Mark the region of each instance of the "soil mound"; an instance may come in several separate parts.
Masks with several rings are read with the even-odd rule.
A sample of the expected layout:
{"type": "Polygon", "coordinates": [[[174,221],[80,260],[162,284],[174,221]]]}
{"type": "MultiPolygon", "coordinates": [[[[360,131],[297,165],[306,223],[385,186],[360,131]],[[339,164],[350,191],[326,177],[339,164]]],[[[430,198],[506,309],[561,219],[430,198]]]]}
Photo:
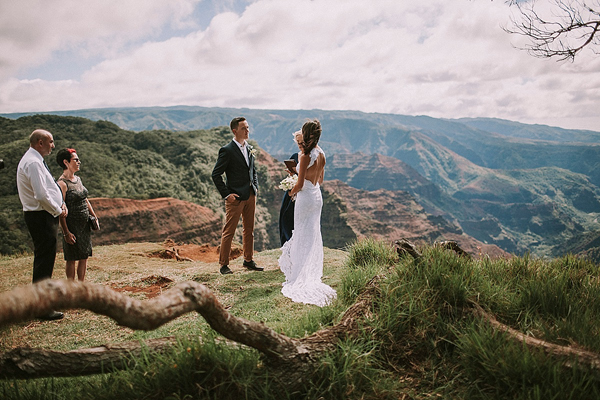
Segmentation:
{"type": "Polygon", "coordinates": [[[114,285],[110,287],[117,292],[140,293],[145,294],[146,298],[151,298],[159,296],[174,281],[170,279],[162,276],[155,276],[154,275],[147,277],[143,278],[136,282],[140,284],[140,286],[136,286],[132,285],[118,287],[114,285]],[[143,286],[148,285],[150,286],[143,286]]]}
{"type": "MultiPolygon", "coordinates": [[[[191,244],[176,244],[173,240],[169,239],[164,242],[165,249],[153,252],[147,256],[166,259],[175,259],[179,261],[191,261],[214,262],[218,262],[220,246],[213,246],[206,244],[201,245],[191,244]]],[[[230,257],[231,260],[238,258],[243,254],[243,250],[241,246],[234,243],[231,250],[230,257]]]]}

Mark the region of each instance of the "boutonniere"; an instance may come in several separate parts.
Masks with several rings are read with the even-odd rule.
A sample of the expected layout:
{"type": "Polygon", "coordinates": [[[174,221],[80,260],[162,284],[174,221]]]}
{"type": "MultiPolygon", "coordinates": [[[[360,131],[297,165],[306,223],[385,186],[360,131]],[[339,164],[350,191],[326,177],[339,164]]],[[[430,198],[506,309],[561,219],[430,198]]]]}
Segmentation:
{"type": "Polygon", "coordinates": [[[248,145],[249,152],[251,156],[256,157],[258,153],[258,151],[257,150],[252,147],[254,146],[248,145]]]}

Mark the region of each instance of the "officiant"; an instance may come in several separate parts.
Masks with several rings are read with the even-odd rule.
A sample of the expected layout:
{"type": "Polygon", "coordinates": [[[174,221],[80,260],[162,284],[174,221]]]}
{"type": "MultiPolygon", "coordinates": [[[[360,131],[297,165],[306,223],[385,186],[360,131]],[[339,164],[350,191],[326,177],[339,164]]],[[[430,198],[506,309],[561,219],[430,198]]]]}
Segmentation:
{"type": "MultiPolygon", "coordinates": [[[[283,198],[280,210],[279,223],[280,238],[281,246],[291,238],[294,227],[294,202],[289,195],[289,191],[286,191],[283,198]]],[[[298,145],[299,151],[302,151],[302,141],[303,139],[301,130],[293,133],[293,139],[296,143],[298,145]]],[[[298,151],[289,158],[298,163],[298,151]]],[[[297,170],[293,169],[288,169],[288,173],[293,174],[297,174],[297,170]]]]}

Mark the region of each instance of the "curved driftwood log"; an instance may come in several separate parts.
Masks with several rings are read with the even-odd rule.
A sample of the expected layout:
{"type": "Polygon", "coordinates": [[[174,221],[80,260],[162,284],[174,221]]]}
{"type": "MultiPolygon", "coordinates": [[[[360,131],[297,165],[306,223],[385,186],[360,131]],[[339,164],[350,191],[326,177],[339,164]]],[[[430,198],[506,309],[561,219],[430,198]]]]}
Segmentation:
{"type": "MultiPolygon", "coordinates": [[[[75,308],[86,309],[113,319],[120,325],[139,330],[152,330],[188,312],[195,311],[202,315],[213,329],[228,339],[258,349],[265,357],[265,364],[273,369],[273,374],[289,386],[299,383],[318,361],[320,353],[333,348],[338,339],[358,330],[357,320],[370,315],[372,295],[376,289],[378,280],[374,279],[366,292],[344,315],[338,324],[302,339],[294,339],[278,333],[265,325],[233,316],[221,305],[213,293],[203,285],[195,282],[180,283],[160,296],[150,300],[140,301],[101,285],[64,280],[48,280],[0,294],[0,326],[31,319],[55,309],[60,310],[75,308]]],[[[0,378],[31,378],[55,376],[72,376],[114,371],[131,365],[135,356],[145,350],[159,352],[170,348],[177,340],[173,337],[140,341],[62,352],[41,349],[19,348],[0,355],[0,378]]]]}
{"type": "Polygon", "coordinates": [[[455,252],[460,256],[471,259],[471,255],[466,252],[454,241],[440,241],[434,243],[434,246],[440,247],[446,249],[451,250],[455,252]]]}
{"type": "Polygon", "coordinates": [[[472,303],[474,314],[479,316],[489,323],[493,327],[498,330],[506,333],[508,337],[517,342],[522,343],[531,348],[541,349],[548,354],[566,359],[564,365],[568,367],[572,366],[571,360],[577,360],[580,364],[584,364],[596,369],[600,369],[600,355],[592,352],[567,346],[562,346],[526,335],[496,320],[496,318],[486,312],[476,303],[472,303]]]}
{"type": "MultiPolygon", "coordinates": [[[[31,319],[55,309],[61,310],[75,308],[86,309],[113,319],[120,325],[139,330],[152,330],[188,312],[195,311],[202,315],[213,329],[228,339],[257,349],[264,355],[265,366],[271,370],[271,375],[287,388],[292,389],[303,382],[317,366],[323,352],[334,349],[339,340],[356,335],[364,328],[360,321],[370,318],[374,310],[374,299],[378,294],[380,277],[375,277],[369,283],[365,291],[345,313],[337,324],[319,331],[303,339],[294,339],[278,333],[265,325],[233,316],[220,304],[214,294],[203,285],[193,282],[180,283],[162,295],[153,299],[140,301],[101,285],[62,280],[48,280],[0,294],[0,326],[31,319]]],[[[173,336],[139,342],[135,341],[63,352],[42,349],[18,348],[0,355],[0,378],[32,378],[56,376],[74,376],[109,372],[134,365],[136,356],[144,351],[161,352],[169,349],[178,342],[173,336]]],[[[474,304],[472,310],[498,329],[505,332],[513,339],[555,355],[568,358],[564,365],[571,366],[571,360],[575,359],[594,368],[600,368],[600,356],[594,353],[557,345],[527,336],[501,323],[474,304]]]]}
{"type": "MultiPolygon", "coordinates": [[[[29,320],[54,310],[77,308],[86,309],[113,319],[119,324],[137,330],[152,330],[184,314],[195,311],[202,315],[213,329],[227,338],[254,348],[260,351],[268,358],[291,359],[307,351],[299,341],[280,334],[263,324],[235,317],[225,310],[211,291],[203,285],[193,282],[186,282],[178,284],[160,296],[150,300],[140,301],[101,285],[63,280],[46,280],[35,284],[22,287],[0,294],[0,325],[29,320]]],[[[25,376],[10,371],[15,369],[7,368],[8,364],[25,366],[20,370],[28,377],[53,376],[72,373],[79,374],[80,369],[76,368],[63,373],[42,368],[38,370],[31,365],[26,365],[17,357],[17,353],[30,355],[37,350],[30,349],[26,350],[19,349],[3,355],[0,361],[0,377],[25,376]]],[[[101,347],[96,349],[78,350],[98,359],[97,368],[89,367],[86,373],[97,373],[103,368],[111,368],[102,357],[101,347]]],[[[123,355],[124,351],[117,350],[113,352],[123,355]]],[[[59,353],[55,352],[51,354],[54,359],[59,353]]],[[[109,345],[106,350],[117,348],[109,345]]]]}
{"type": "Polygon", "coordinates": [[[11,378],[30,378],[79,376],[109,372],[132,367],[136,364],[136,358],[142,355],[144,351],[159,353],[173,348],[178,343],[175,337],[165,337],[157,339],[151,339],[143,342],[133,341],[84,349],[80,349],[64,352],[33,348],[16,348],[6,353],[0,355],[0,378],[4,379],[11,378]]]}
{"type": "MultiPolygon", "coordinates": [[[[396,248],[397,253],[401,256],[407,253],[415,259],[418,259],[422,257],[421,253],[417,248],[417,246],[405,238],[402,238],[394,241],[396,248]]],[[[471,255],[466,252],[454,241],[436,241],[434,244],[435,247],[439,247],[445,249],[451,250],[455,252],[460,256],[467,258],[471,258],[471,255]]]]}

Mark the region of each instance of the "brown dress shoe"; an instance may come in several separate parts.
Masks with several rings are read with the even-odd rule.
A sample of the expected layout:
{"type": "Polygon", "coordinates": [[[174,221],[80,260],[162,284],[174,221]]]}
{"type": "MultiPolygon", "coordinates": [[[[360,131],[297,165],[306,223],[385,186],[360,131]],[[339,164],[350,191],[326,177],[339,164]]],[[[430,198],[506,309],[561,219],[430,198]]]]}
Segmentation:
{"type": "Polygon", "coordinates": [[[220,273],[224,275],[229,274],[233,274],[233,273],[227,265],[225,265],[220,268],[220,273]]]}
{"type": "Polygon", "coordinates": [[[39,318],[39,319],[47,321],[50,321],[62,319],[64,316],[65,315],[61,312],[53,311],[45,315],[37,317],[39,318]]]}
{"type": "Polygon", "coordinates": [[[262,267],[258,267],[254,261],[244,261],[243,264],[243,266],[250,270],[257,271],[262,271],[265,269],[262,267]]]}

